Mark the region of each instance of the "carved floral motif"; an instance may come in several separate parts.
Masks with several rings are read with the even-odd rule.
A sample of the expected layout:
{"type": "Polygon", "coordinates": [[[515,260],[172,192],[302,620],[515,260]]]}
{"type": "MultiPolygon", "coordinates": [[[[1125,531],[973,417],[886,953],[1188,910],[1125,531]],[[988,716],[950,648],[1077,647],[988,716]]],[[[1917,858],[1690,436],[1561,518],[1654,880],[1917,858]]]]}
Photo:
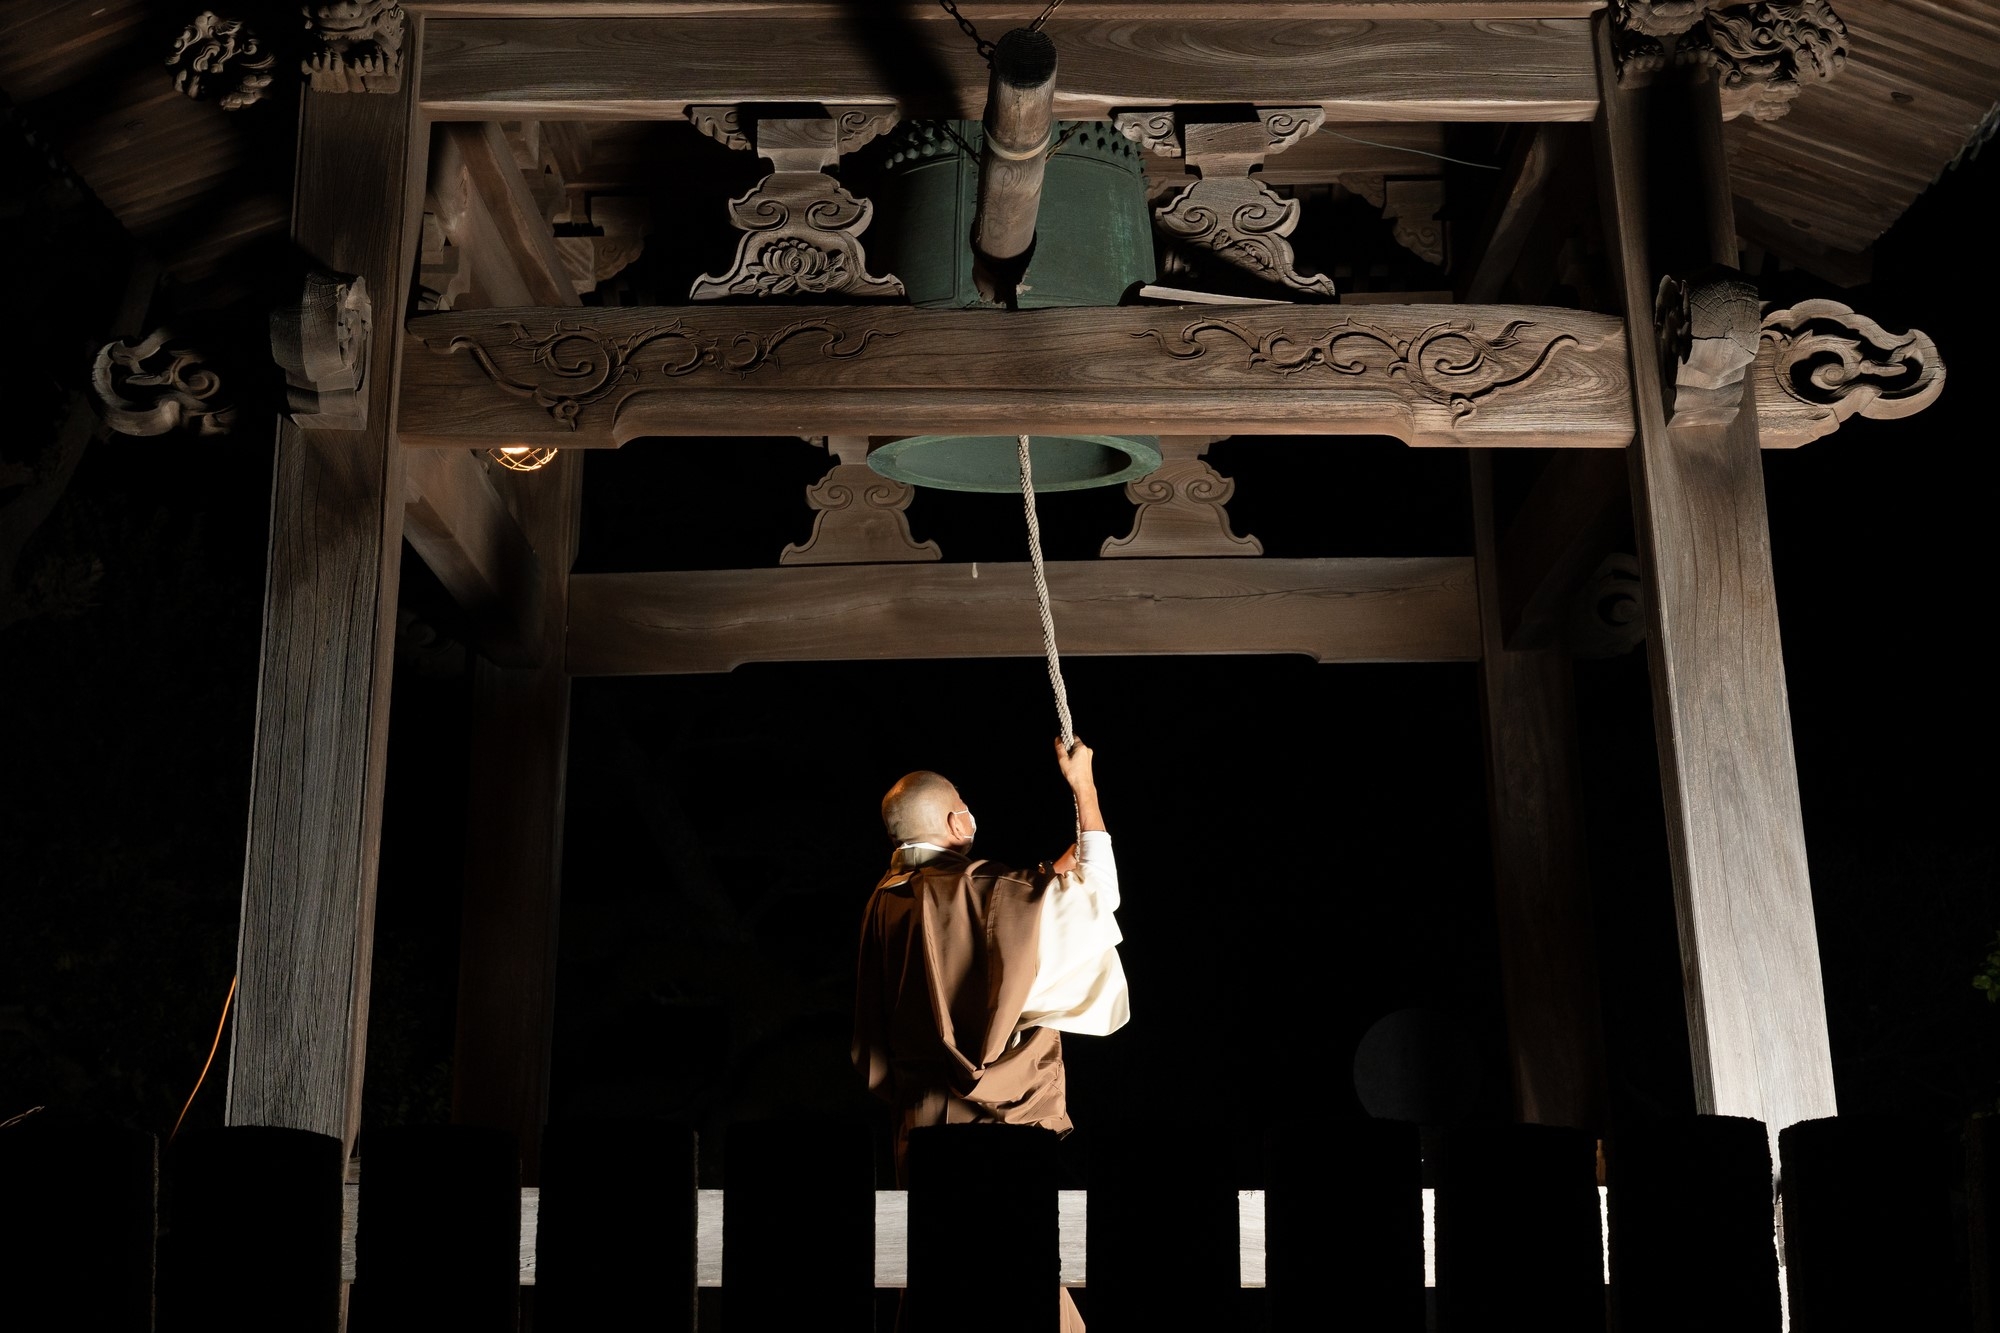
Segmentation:
{"type": "Polygon", "coordinates": [[[223,395],[221,380],[197,352],[177,342],[170,330],[160,329],[140,340],[117,340],[102,346],[94,361],[91,380],[93,398],[99,414],[114,430],[127,435],[148,437],[183,428],[203,437],[227,434],[234,422],[234,408],[223,395]]]}
{"type": "Polygon", "coordinates": [[[898,336],[892,331],[870,329],[853,338],[827,318],[802,318],[769,333],[739,332],[730,336],[709,335],[676,318],[621,336],[611,336],[586,323],[557,320],[546,334],[534,334],[516,320],[502,324],[513,336],[495,349],[465,335],[453,336],[443,346],[427,341],[425,345],[442,354],[468,352],[490,380],[512,394],[529,399],[575,430],[585,410],[611,397],[619,389],[655,374],[672,379],[707,370],[742,376],[777,362],[778,349],[794,339],[815,339],[821,356],[843,360],[862,355],[874,338],[898,336]],[[641,355],[651,348],[658,360],[641,355]],[[519,372],[508,368],[524,362],[519,372]]]}
{"type": "Polygon", "coordinates": [[[401,89],[406,13],[395,0],[313,0],[302,8],[316,47],[301,66],[315,91],[340,93],[359,92],[390,93],[401,89]]]}
{"type": "Polygon", "coordinates": [[[1897,335],[1835,300],[1810,300],[1764,315],[1756,372],[1760,389],[1758,404],[1764,444],[1777,447],[1797,445],[1832,432],[1849,417],[1902,418],[1927,408],[1943,390],[1946,371],[1933,341],[1919,330],[1897,335]]]}
{"type": "Polygon", "coordinates": [[[1544,371],[1557,350],[1580,343],[1576,336],[1566,332],[1543,338],[1531,337],[1534,322],[1515,319],[1490,338],[1467,322],[1439,322],[1408,338],[1350,318],[1330,327],[1316,337],[1296,337],[1283,329],[1261,335],[1230,320],[1204,319],[1191,322],[1174,335],[1147,329],[1131,336],[1154,338],[1169,356],[1186,361],[1209,352],[1203,336],[1216,333],[1234,339],[1248,351],[1248,364],[1283,376],[1318,370],[1345,376],[1401,379],[1421,398],[1448,408],[1455,420],[1470,417],[1487,398],[1533,381],[1544,371]]]}
{"type": "Polygon", "coordinates": [[[256,35],[240,20],[224,18],[211,11],[203,11],[183,29],[166,64],[175,70],[175,88],[194,100],[214,99],[224,110],[239,110],[258,101],[272,82],[277,57],[263,50],[256,35]]]}
{"type": "Polygon", "coordinates": [[[862,297],[898,297],[905,293],[899,278],[870,276],[859,237],[873,216],[873,203],[855,197],[824,172],[774,172],[730,206],[731,217],[743,232],[733,266],[721,275],[705,275],[695,281],[690,295],[698,301],[729,296],[844,295],[862,297]]]}

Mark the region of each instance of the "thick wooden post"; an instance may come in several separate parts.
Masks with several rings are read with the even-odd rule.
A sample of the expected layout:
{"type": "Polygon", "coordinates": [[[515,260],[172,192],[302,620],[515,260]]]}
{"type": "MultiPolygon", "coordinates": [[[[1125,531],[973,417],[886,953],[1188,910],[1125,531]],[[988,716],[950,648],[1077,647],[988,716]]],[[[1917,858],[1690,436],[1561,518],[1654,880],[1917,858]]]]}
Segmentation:
{"type": "Polygon", "coordinates": [[[1034,241],[1046,159],[1054,123],[1056,52],[1053,42],[1040,31],[1017,29],[1004,34],[994,50],[988,93],[974,240],[983,258],[1003,266],[1019,262],[1034,241]]]}
{"type": "Polygon", "coordinates": [[[1504,642],[1490,456],[1472,451],[1472,492],[1483,649],[1481,669],[1488,775],[1489,830],[1516,1115],[1524,1122],[1603,1129],[1605,1082],[1601,1010],[1581,824],[1571,662],[1567,650],[1559,646],[1512,650],[1504,642]]]}
{"type": "Polygon", "coordinates": [[[1726,425],[1670,421],[1654,323],[1656,281],[1734,260],[1734,231],[1715,83],[1704,71],[1681,71],[1642,91],[1618,87],[1607,27],[1598,32],[1603,111],[1599,124],[1600,181],[1611,252],[1619,266],[1633,369],[1638,434],[1630,453],[1634,505],[1646,581],[1649,660],[1678,917],[1695,1088],[1700,1112],[1763,1119],[1773,1135],[1797,1121],[1835,1114],[1834,1086],[1774,592],[1753,380],[1726,425]]]}
{"type": "Polygon", "coordinates": [[[564,659],[568,574],[574,557],[584,459],[565,452],[538,473],[502,478],[536,554],[541,588],[512,590],[540,607],[538,666],[506,668],[480,657],[474,667],[467,871],[462,919],[454,1078],[454,1120],[508,1130],[521,1143],[524,1181],[539,1184],[539,1147],[546,1110],[554,999],[570,690],[564,659]]]}
{"type": "MultiPolygon", "coordinates": [[[[416,58],[398,93],[304,93],[292,237],[305,258],[339,274],[362,278],[372,299],[372,346],[365,363],[365,426],[357,430],[283,421],[278,430],[256,736],[227,1109],[228,1124],[302,1128],[353,1143],[360,1105],[404,494],[403,458],[393,430],[400,333],[422,192],[421,140],[416,134],[416,58]]],[[[412,19],[408,50],[421,44],[420,19],[412,19]]]]}

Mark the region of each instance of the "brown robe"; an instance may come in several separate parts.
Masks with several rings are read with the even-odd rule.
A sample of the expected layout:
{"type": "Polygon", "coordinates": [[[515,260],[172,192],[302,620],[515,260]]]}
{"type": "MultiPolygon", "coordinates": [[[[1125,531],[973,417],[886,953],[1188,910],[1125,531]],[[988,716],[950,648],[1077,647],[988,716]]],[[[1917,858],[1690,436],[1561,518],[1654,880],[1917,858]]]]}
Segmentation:
{"type": "MultiPolygon", "coordinates": [[[[1059,1031],[1040,1027],[1014,1033],[1037,976],[1042,896],[1053,882],[953,852],[900,849],[868,903],[860,944],[853,1057],[871,1089],[897,1109],[896,1166],[899,1185],[907,1185],[906,1155],[909,1130],[937,1124],[994,1123],[1038,1125],[1063,1134],[1070,1129],[1059,1031]]],[[[1059,1289],[1059,1333],[1084,1333],[1084,1324],[1067,1291],[1059,1289]]]]}

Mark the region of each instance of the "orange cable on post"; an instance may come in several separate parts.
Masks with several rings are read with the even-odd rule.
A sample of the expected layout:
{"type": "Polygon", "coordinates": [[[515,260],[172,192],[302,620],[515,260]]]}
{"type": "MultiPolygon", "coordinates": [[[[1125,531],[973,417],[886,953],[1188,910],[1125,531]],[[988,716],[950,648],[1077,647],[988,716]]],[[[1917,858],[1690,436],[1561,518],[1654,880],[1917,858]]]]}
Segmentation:
{"type": "Polygon", "coordinates": [[[173,1141],[206,1078],[220,1043],[228,1018],[239,979],[233,975],[212,1045],[196,1083],[181,1111],[169,1136],[169,1144],[173,1141]]]}

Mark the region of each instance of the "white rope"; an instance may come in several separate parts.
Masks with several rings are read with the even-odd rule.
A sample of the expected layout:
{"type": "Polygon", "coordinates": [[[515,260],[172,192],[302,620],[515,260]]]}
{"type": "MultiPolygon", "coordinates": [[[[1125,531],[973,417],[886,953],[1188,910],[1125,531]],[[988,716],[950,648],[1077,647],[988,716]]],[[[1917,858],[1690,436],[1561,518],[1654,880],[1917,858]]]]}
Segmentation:
{"type": "Polygon", "coordinates": [[[1066,750],[1074,749],[1075,735],[1056,644],[1049,591],[1045,573],[1032,478],[1029,435],[1018,435],[1019,468],[1028,532],[1032,576],[1036,592],[1049,677],[1054,696],[1062,740],[1066,750]]]}

